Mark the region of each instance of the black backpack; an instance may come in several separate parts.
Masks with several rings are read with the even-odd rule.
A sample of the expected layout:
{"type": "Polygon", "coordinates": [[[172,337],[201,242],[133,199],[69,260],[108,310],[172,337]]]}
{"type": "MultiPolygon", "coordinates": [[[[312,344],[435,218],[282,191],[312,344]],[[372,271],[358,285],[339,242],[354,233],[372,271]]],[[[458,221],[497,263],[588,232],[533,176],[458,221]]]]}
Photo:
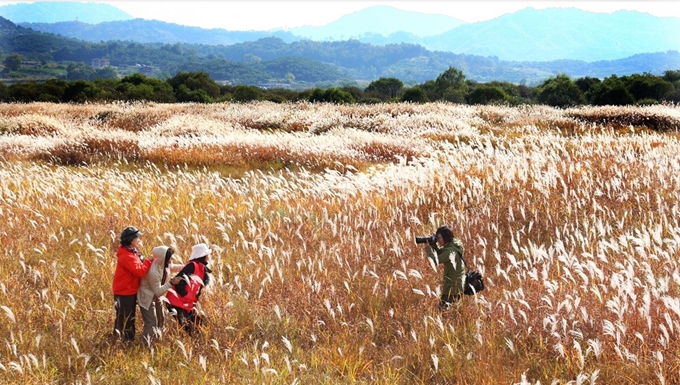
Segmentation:
{"type": "Polygon", "coordinates": [[[465,281],[464,292],[465,295],[474,295],[485,289],[484,288],[484,284],[482,275],[478,271],[474,270],[466,272],[466,277],[465,281]]]}
{"type": "Polygon", "coordinates": [[[484,283],[482,275],[476,270],[469,270],[467,265],[464,259],[461,254],[461,259],[465,265],[466,271],[464,290],[464,295],[474,295],[485,289],[484,283]]]}

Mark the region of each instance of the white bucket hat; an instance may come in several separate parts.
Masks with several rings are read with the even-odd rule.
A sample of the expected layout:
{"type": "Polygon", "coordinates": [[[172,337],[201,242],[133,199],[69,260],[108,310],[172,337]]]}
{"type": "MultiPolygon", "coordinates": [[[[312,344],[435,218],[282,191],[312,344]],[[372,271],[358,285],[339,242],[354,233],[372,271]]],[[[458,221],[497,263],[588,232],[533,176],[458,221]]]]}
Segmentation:
{"type": "Polygon", "coordinates": [[[192,247],[192,252],[190,257],[189,260],[193,260],[198,259],[204,257],[208,255],[213,251],[204,243],[199,243],[201,244],[197,244],[192,247]]]}

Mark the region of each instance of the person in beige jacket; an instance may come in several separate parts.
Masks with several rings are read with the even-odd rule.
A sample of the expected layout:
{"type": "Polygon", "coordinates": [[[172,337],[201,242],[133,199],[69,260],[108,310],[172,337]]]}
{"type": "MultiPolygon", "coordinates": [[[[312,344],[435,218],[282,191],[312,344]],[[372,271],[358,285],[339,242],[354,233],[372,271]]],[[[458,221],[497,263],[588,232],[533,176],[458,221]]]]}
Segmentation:
{"type": "Polygon", "coordinates": [[[138,294],[138,301],[143,318],[143,338],[148,344],[155,338],[162,327],[164,318],[163,311],[159,298],[164,295],[171,286],[178,284],[181,279],[179,276],[165,282],[169,271],[173,267],[182,267],[182,265],[175,265],[171,264],[172,259],[174,252],[172,248],[165,246],[157,246],[152,250],[152,254],[155,258],[147,274],[141,279],[138,294]]]}

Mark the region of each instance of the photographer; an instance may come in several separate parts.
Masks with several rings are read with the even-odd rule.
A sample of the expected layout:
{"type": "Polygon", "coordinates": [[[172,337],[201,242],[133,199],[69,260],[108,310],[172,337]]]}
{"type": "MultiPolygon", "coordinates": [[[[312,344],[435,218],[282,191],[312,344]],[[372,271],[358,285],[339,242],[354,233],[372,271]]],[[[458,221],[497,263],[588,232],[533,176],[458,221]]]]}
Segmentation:
{"type": "Polygon", "coordinates": [[[463,294],[465,279],[465,268],[463,260],[464,248],[461,240],[454,237],[452,230],[447,226],[443,226],[438,228],[433,236],[427,239],[426,253],[436,264],[444,264],[444,269],[442,287],[442,292],[439,305],[439,310],[445,310],[450,309],[451,305],[459,301],[463,294]]]}

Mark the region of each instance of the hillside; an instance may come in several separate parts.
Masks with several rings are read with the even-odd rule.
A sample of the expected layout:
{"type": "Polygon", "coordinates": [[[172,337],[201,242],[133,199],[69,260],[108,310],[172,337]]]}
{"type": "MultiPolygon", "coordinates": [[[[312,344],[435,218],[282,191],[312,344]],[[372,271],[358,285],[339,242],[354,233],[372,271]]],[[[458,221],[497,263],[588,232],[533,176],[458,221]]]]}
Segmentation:
{"type": "Polygon", "coordinates": [[[141,43],[161,43],[172,44],[179,43],[217,45],[229,45],[274,36],[288,42],[299,40],[298,37],[289,32],[281,31],[270,32],[266,31],[229,31],[222,29],[206,29],[181,25],[154,20],[134,19],[122,21],[109,21],[96,24],[90,24],[78,21],[66,21],[55,23],[20,23],[21,26],[42,32],[52,33],[75,38],[91,42],[118,40],[131,41],[141,43]]]}
{"type": "MultiPolygon", "coordinates": [[[[430,51],[419,45],[405,44],[374,45],[362,43],[357,40],[322,42],[307,40],[287,42],[277,37],[268,37],[249,42],[228,45],[145,43],[112,40],[93,43],[49,33],[42,33],[16,25],[0,17],[2,27],[0,47],[6,53],[19,53],[26,59],[35,62],[55,61],[66,65],[71,62],[91,63],[93,59],[107,57],[113,67],[126,68],[142,65],[153,68],[156,76],[172,77],[179,71],[206,71],[214,79],[235,84],[261,85],[292,74],[297,80],[305,83],[298,86],[345,84],[352,82],[364,84],[382,77],[395,77],[407,84],[415,84],[433,80],[450,66],[461,69],[468,79],[483,82],[495,80],[534,85],[558,73],[564,73],[573,77],[589,76],[601,78],[615,74],[619,76],[646,72],[661,76],[665,70],[680,68],[680,56],[677,51],[639,54],[626,59],[590,62],[571,60],[559,60],[546,62],[518,61],[504,61],[492,56],[458,54],[440,51],[430,51]]],[[[149,26],[153,22],[163,27],[168,24],[137,19],[130,22],[149,26]]],[[[201,33],[206,30],[195,29],[201,33]]]]}
{"type": "Polygon", "coordinates": [[[557,73],[565,73],[574,77],[588,76],[602,78],[613,74],[624,75],[647,72],[660,75],[666,70],[680,68],[680,52],[675,51],[641,54],[618,60],[588,62],[576,60],[558,60],[546,62],[516,61],[504,61],[494,57],[429,51],[419,45],[395,44],[384,46],[376,46],[355,41],[337,42],[317,42],[308,40],[286,43],[276,38],[268,38],[252,42],[237,44],[225,47],[212,47],[209,54],[237,61],[248,55],[266,60],[270,60],[281,57],[300,56],[335,65],[346,70],[356,79],[370,79],[382,77],[396,77],[406,82],[421,82],[434,79],[450,66],[461,69],[469,79],[485,82],[495,80],[504,80],[516,83],[537,83],[557,73]]]}
{"type": "Polygon", "coordinates": [[[65,22],[58,23],[24,22],[19,24],[43,32],[55,33],[92,42],[115,40],[128,40],[143,43],[237,44],[274,36],[288,43],[301,40],[326,41],[346,41],[350,39],[373,45],[400,44],[404,43],[420,45],[428,50],[470,55],[491,56],[501,60],[539,62],[558,60],[578,60],[590,62],[621,59],[639,54],[680,50],[680,18],[657,17],[637,12],[618,12],[610,14],[587,12],[572,8],[526,9],[487,21],[468,24],[454,18],[403,11],[387,6],[375,6],[345,16],[324,26],[294,28],[287,31],[230,31],[223,29],[204,29],[151,20],[110,20],[101,23],[65,22]]]}
{"type": "Polygon", "coordinates": [[[628,12],[622,11],[611,14],[599,14],[582,11],[574,8],[537,10],[530,8],[511,14],[505,15],[486,22],[464,25],[440,35],[423,38],[421,43],[429,49],[486,56],[496,56],[503,60],[524,61],[548,61],[564,59],[590,61],[622,59],[636,54],[672,50],[680,50],[680,18],[661,18],[637,12],[628,12]]]}
{"type": "MultiPolygon", "coordinates": [[[[343,16],[337,20],[326,25],[317,27],[308,26],[291,29],[288,31],[298,36],[314,40],[342,40],[355,39],[372,35],[387,37],[391,35],[403,36],[412,39],[418,39],[427,36],[437,35],[468,23],[448,16],[405,11],[388,6],[381,5],[371,7],[343,16]]],[[[397,42],[413,42],[403,40],[397,42]]]]}
{"type": "Polygon", "coordinates": [[[85,44],[83,41],[50,33],[37,32],[29,28],[25,28],[15,24],[8,20],[0,16],[0,49],[4,54],[17,53],[25,56],[28,58],[37,58],[45,54],[49,55],[66,47],[79,47],[85,44]]]}
{"type": "Polygon", "coordinates": [[[0,6],[0,16],[10,20],[16,23],[28,22],[35,23],[53,23],[65,21],[78,21],[93,24],[115,20],[129,20],[133,18],[130,15],[111,5],[102,3],[86,2],[21,2],[16,4],[8,4],[0,6]]]}

